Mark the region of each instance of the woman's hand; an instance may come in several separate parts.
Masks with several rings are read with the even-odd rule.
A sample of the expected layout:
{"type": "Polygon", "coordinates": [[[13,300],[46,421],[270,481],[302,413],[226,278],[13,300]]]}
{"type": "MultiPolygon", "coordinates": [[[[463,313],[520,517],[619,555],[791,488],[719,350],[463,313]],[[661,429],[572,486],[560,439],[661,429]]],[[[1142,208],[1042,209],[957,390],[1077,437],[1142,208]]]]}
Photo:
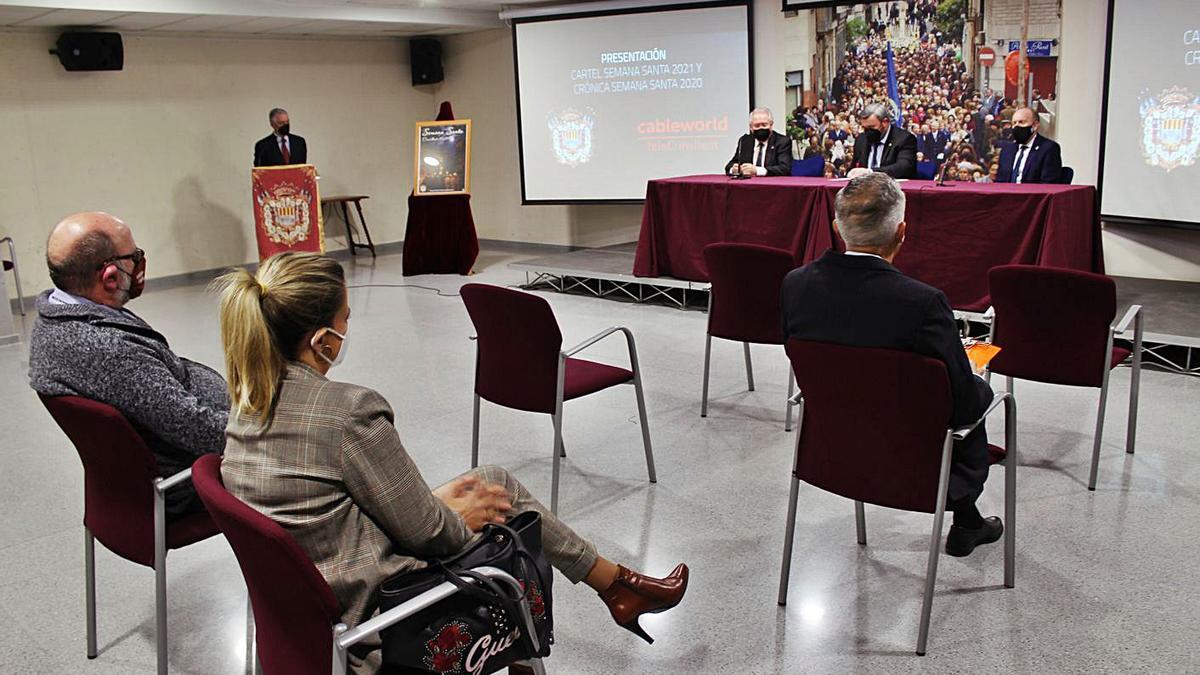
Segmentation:
{"type": "Polygon", "coordinates": [[[479,531],[488,523],[505,523],[506,515],[511,509],[510,497],[506,489],[501,486],[487,483],[474,476],[461,476],[433,490],[433,494],[445,503],[460,516],[471,531],[479,531]]]}

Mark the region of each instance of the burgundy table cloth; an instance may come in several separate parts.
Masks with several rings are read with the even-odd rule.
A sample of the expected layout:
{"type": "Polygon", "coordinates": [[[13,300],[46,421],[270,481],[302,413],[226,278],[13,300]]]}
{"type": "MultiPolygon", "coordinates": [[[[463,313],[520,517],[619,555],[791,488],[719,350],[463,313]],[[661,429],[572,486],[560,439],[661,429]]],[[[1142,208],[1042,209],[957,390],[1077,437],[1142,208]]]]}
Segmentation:
{"type": "Polygon", "coordinates": [[[411,193],[408,202],[409,209],[403,251],[403,276],[409,276],[434,273],[466,275],[470,273],[479,252],[479,246],[471,209],[469,194],[455,194],[418,196],[411,193]]]}
{"type": "MultiPolygon", "coordinates": [[[[987,289],[987,273],[993,266],[1016,263],[1060,267],[1102,273],[1104,266],[1093,186],[953,183],[940,187],[929,181],[909,180],[900,184],[907,197],[906,219],[908,223],[906,241],[894,263],[903,272],[943,290],[956,310],[981,311],[990,304],[987,289]]],[[[791,250],[799,265],[813,260],[836,242],[832,230],[834,197],[846,182],[815,178],[783,177],[734,181],[722,176],[692,176],[649,181],[633,274],[640,276],[668,276],[695,281],[707,281],[702,252],[706,244],[723,241],[756,243],[791,250]]]]}

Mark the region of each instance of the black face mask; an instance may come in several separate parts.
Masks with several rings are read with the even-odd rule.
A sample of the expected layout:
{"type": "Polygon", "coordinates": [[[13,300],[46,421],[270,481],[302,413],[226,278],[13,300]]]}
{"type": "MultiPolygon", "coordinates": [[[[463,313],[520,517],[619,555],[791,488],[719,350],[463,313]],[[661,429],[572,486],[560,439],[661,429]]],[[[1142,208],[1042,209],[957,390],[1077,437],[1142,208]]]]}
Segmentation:
{"type": "Polygon", "coordinates": [[[289,135],[290,131],[290,124],[285,123],[277,129],[277,133],[281,136],[285,136],[289,135]]]}
{"type": "Polygon", "coordinates": [[[882,132],[878,129],[873,128],[865,130],[865,135],[869,145],[876,145],[882,140],[882,132]]]}
{"type": "Polygon", "coordinates": [[[767,128],[760,128],[752,131],[752,134],[755,139],[759,141],[765,141],[769,138],[771,133],[771,129],[767,128]]]}
{"type": "Polygon", "coordinates": [[[1012,130],[1013,139],[1020,145],[1024,145],[1032,137],[1033,133],[1032,127],[1014,126],[1012,130]]]}

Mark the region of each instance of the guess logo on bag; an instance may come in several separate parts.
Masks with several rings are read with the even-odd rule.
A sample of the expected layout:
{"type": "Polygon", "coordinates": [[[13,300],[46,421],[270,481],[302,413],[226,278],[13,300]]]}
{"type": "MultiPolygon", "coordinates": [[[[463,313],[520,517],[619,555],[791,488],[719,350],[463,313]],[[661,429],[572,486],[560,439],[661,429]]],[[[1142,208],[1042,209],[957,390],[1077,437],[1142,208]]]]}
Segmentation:
{"type": "Polygon", "coordinates": [[[461,673],[462,652],[471,642],[473,638],[466,623],[458,621],[453,621],[442,627],[433,639],[429,640],[426,644],[427,655],[422,659],[428,668],[440,674],[455,673],[461,673]]]}
{"type": "Polygon", "coordinates": [[[465,664],[467,671],[473,675],[482,675],[485,665],[490,658],[504,652],[516,642],[520,635],[520,630],[514,630],[502,639],[495,640],[492,635],[485,635],[473,644],[467,654],[465,664]]]}

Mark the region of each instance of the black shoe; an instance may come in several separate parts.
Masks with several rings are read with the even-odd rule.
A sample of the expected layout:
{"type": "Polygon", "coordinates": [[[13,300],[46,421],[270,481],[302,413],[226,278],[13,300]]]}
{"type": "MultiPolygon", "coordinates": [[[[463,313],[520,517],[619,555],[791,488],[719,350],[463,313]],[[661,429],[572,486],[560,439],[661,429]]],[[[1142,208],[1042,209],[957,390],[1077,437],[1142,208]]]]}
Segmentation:
{"type": "Polygon", "coordinates": [[[956,557],[967,557],[979,545],[992,543],[1000,539],[1003,533],[1003,525],[999,517],[993,516],[984,519],[981,527],[973,529],[953,524],[946,540],[945,551],[948,555],[956,557]]]}

